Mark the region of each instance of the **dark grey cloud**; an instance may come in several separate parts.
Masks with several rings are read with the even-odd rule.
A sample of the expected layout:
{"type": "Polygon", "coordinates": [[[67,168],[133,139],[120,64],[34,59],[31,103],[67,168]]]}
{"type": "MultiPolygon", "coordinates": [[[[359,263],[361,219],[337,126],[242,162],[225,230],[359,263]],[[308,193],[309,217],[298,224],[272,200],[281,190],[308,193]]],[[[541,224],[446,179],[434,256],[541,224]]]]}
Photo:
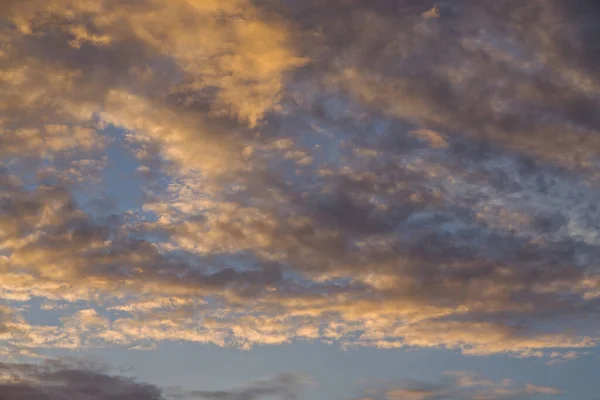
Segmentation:
{"type": "Polygon", "coordinates": [[[433,5],[415,1],[333,2],[316,1],[290,5],[299,9],[289,15],[304,29],[300,47],[313,56],[318,73],[335,75],[349,69],[356,71],[356,76],[339,79],[356,98],[394,116],[442,130],[456,136],[460,135],[575,167],[583,167],[596,158],[598,153],[597,129],[599,121],[595,106],[598,98],[598,76],[591,62],[598,54],[594,17],[598,10],[587,1],[535,1],[526,3],[515,1],[489,3],[474,1],[439,2],[440,18],[423,20],[418,11],[433,5]]]}
{"type": "Polygon", "coordinates": [[[92,368],[77,362],[50,361],[40,364],[14,364],[6,363],[0,364],[0,369],[3,375],[3,379],[0,383],[0,397],[5,400],[15,400],[19,399],[28,400],[72,399],[115,399],[158,400],[164,399],[161,390],[153,385],[137,382],[129,377],[114,375],[100,369],[92,368]]]}
{"type": "Polygon", "coordinates": [[[56,360],[47,360],[38,364],[0,363],[0,371],[2,375],[0,382],[0,398],[4,400],[60,400],[64,399],[125,400],[151,400],[196,399],[258,400],[275,398],[290,400],[297,400],[297,393],[304,378],[302,374],[289,374],[278,376],[270,380],[258,381],[234,391],[185,391],[178,389],[164,389],[148,383],[140,382],[131,377],[114,373],[105,367],[94,363],[71,359],[60,359],[56,360]]]}

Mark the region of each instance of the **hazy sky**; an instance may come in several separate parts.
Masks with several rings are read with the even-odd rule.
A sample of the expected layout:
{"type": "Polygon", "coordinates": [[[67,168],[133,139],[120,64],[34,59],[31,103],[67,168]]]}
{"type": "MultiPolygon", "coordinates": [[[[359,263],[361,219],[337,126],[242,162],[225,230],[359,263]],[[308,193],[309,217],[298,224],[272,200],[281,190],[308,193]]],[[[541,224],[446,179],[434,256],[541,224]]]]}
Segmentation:
{"type": "Polygon", "coordinates": [[[600,400],[600,267],[600,1],[594,0],[49,0],[0,0],[0,400],[600,400]]]}

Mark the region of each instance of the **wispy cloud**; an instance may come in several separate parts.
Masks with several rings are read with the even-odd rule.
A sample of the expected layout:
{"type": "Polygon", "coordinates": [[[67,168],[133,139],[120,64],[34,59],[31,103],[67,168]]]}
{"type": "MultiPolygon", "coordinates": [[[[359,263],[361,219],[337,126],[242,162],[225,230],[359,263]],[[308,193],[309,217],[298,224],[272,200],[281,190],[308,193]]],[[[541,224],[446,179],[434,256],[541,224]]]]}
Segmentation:
{"type": "Polygon", "coordinates": [[[560,390],[554,387],[535,385],[531,383],[518,383],[509,379],[496,382],[473,373],[463,372],[449,372],[440,382],[435,383],[416,381],[407,382],[402,385],[382,390],[372,389],[367,390],[363,399],[412,400],[452,400],[456,399],[467,400],[521,400],[537,398],[549,398],[561,394],[560,390]]]}

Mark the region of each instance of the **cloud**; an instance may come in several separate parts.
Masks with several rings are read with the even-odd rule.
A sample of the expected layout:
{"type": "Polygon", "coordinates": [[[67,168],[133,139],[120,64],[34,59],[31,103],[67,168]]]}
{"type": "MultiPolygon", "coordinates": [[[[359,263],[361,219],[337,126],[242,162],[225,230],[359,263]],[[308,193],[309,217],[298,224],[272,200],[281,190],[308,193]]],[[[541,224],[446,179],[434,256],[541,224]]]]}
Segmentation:
{"type": "MultiPolygon", "coordinates": [[[[197,90],[207,87],[217,88],[213,111],[230,113],[253,126],[274,103],[281,86],[282,75],[285,71],[302,65],[305,61],[295,55],[286,45],[286,29],[284,21],[262,18],[260,11],[245,1],[236,1],[225,4],[218,1],[201,2],[178,0],[178,7],[171,7],[172,2],[152,1],[132,2],[122,6],[105,2],[37,1],[26,4],[16,1],[5,2],[3,15],[12,22],[25,41],[39,39],[48,41],[60,51],[58,62],[66,62],[66,67],[85,68],[84,72],[93,73],[100,81],[86,83],[101,91],[103,80],[108,80],[107,89],[129,84],[119,80],[141,74],[142,84],[146,84],[154,72],[149,64],[162,60],[176,69],[169,72],[179,77],[176,82],[163,75],[163,82],[154,82],[160,87],[170,82],[180,85],[180,89],[197,90]],[[100,65],[83,64],[91,61],[99,61],[100,65]],[[87,53],[93,58],[86,60],[81,57],[87,53]],[[61,40],[53,40],[52,36],[57,34],[61,40]]],[[[29,56],[43,55],[35,52],[29,56]]]]}
{"type": "Polygon", "coordinates": [[[437,10],[445,17],[424,20],[404,9],[395,12],[390,4],[398,3],[410,6],[411,2],[378,1],[381,11],[376,6],[365,7],[350,17],[321,2],[323,17],[337,22],[323,27],[331,43],[321,60],[332,72],[332,82],[340,83],[359,100],[390,115],[416,124],[453,131],[456,135],[489,142],[496,146],[566,166],[593,170],[598,148],[595,132],[599,122],[592,108],[598,92],[597,76],[589,63],[597,54],[589,41],[594,28],[588,17],[599,10],[587,1],[577,1],[575,5],[563,1],[491,4],[463,1],[439,4],[437,10]],[[349,23],[354,37],[334,42],[334,38],[340,38],[349,23]],[[572,44],[581,40],[582,49],[572,44]]]}
{"type": "Polygon", "coordinates": [[[2,375],[0,382],[0,390],[4,399],[83,399],[87,398],[104,399],[124,399],[155,400],[164,399],[159,388],[155,386],[137,382],[127,377],[112,375],[93,365],[88,366],[82,363],[71,361],[54,360],[38,364],[12,364],[6,363],[0,364],[2,375]]]}
{"type": "Polygon", "coordinates": [[[4,1],[0,7],[4,19],[0,29],[0,79],[4,85],[0,101],[0,294],[6,305],[0,313],[0,333],[12,351],[121,345],[133,349],[151,348],[161,341],[180,340],[241,347],[317,340],[349,346],[449,348],[476,355],[507,353],[520,356],[547,356],[550,363],[597,345],[600,276],[594,262],[599,255],[598,118],[594,110],[598,95],[597,50],[588,40],[595,32],[593,2],[552,0],[490,4],[468,1],[413,4],[407,1],[247,2],[138,0],[123,3],[88,1],[4,1]],[[98,193],[113,145],[131,153],[142,180],[142,202],[121,213],[98,213],[90,206],[108,198],[98,193]],[[37,309],[54,317],[44,326],[23,305],[33,306],[35,297],[61,306],[37,309]]]}
{"type": "Polygon", "coordinates": [[[1,308],[0,306],[0,335],[6,333],[10,328],[9,324],[11,321],[13,312],[11,308],[6,306],[2,306],[1,308]]]}
{"type": "Polygon", "coordinates": [[[521,400],[553,396],[561,394],[561,391],[554,387],[536,385],[529,383],[520,384],[509,379],[496,382],[472,373],[462,372],[450,372],[438,383],[433,383],[417,381],[408,382],[397,387],[382,390],[374,389],[367,390],[367,398],[393,400],[405,399],[410,400],[449,400],[453,399],[476,400],[521,400]]]}
{"type": "MultiPolygon", "coordinates": [[[[314,384],[312,378],[304,373],[287,373],[263,380],[241,384],[232,389],[215,391],[193,390],[184,390],[180,388],[163,388],[147,383],[142,382],[100,363],[70,358],[48,359],[35,364],[11,363],[0,363],[0,389],[4,400],[57,399],[83,399],[92,398],[100,400],[109,399],[174,400],[248,400],[277,399],[294,400],[298,399],[303,387],[314,384]]],[[[447,372],[438,383],[415,381],[409,381],[399,385],[392,385],[385,388],[370,388],[365,391],[363,398],[393,400],[397,399],[426,400],[462,399],[469,400],[521,400],[537,398],[549,398],[562,393],[558,388],[547,386],[541,386],[530,383],[521,383],[508,379],[494,381],[473,373],[463,372],[447,372]]]]}
{"type": "Polygon", "coordinates": [[[238,390],[226,391],[192,391],[185,393],[177,393],[177,391],[173,391],[173,397],[181,399],[231,400],[259,400],[265,398],[276,398],[286,400],[297,400],[300,387],[312,383],[312,379],[308,376],[304,374],[296,373],[298,374],[283,374],[268,380],[258,381],[238,390]]]}
{"type": "Polygon", "coordinates": [[[434,18],[438,18],[440,17],[440,13],[438,7],[435,6],[430,9],[422,13],[422,17],[426,19],[434,18]]]}
{"type": "Polygon", "coordinates": [[[278,376],[272,379],[252,383],[237,390],[230,391],[184,391],[180,389],[163,389],[147,383],[139,382],[127,376],[115,374],[106,367],[95,363],[72,359],[53,359],[37,364],[20,364],[0,363],[0,391],[4,400],[71,399],[75,400],[92,398],[97,400],[120,399],[151,400],[199,399],[260,400],[277,396],[282,399],[294,400],[301,384],[306,380],[303,374],[290,374],[278,376]]]}

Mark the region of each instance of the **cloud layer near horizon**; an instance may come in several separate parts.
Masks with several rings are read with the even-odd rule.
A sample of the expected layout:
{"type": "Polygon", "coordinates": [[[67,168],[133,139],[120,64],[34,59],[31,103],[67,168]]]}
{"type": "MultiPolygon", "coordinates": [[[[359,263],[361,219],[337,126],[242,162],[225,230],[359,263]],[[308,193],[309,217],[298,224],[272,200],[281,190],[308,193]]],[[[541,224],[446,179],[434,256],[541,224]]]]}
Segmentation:
{"type": "Polygon", "coordinates": [[[572,358],[599,341],[600,272],[595,263],[600,251],[598,100],[597,2],[549,0],[486,2],[464,0],[439,3],[408,1],[218,1],[198,0],[64,1],[6,1],[0,4],[0,222],[0,339],[2,355],[28,355],[41,348],[75,348],[114,345],[143,349],[164,341],[188,341],[246,348],[295,340],[337,342],[344,346],[445,347],[471,354],[507,354],[572,358]],[[143,200],[123,212],[101,190],[114,146],[124,149],[135,159],[143,200]],[[35,322],[40,312],[53,317],[55,324],[35,322]]]}
{"type": "MultiPolygon", "coordinates": [[[[287,373],[268,379],[244,384],[230,390],[210,391],[195,390],[188,391],[173,387],[163,388],[150,384],[137,381],[131,377],[118,373],[103,365],[83,360],[65,358],[48,360],[37,364],[11,363],[0,363],[0,392],[3,400],[48,400],[52,399],[95,400],[261,400],[269,399],[286,400],[296,400],[303,387],[313,384],[312,377],[302,373],[287,373]]],[[[517,400],[526,400],[536,398],[550,398],[561,393],[557,388],[526,383],[518,383],[508,379],[496,382],[475,374],[466,372],[447,372],[439,383],[413,381],[384,388],[368,388],[359,400],[517,400]]]]}
{"type": "Polygon", "coordinates": [[[377,400],[381,399],[390,400],[519,400],[524,400],[543,397],[548,398],[561,394],[560,390],[554,387],[536,385],[529,383],[519,384],[509,379],[496,382],[469,372],[447,372],[441,381],[436,383],[416,381],[406,382],[402,385],[384,389],[367,389],[365,395],[361,400],[377,400]]]}
{"type": "Polygon", "coordinates": [[[297,395],[302,385],[309,383],[310,379],[304,374],[285,374],[266,380],[253,382],[242,387],[228,391],[186,391],[176,388],[161,388],[154,385],[137,381],[131,377],[115,373],[105,366],[84,360],[68,359],[53,359],[37,364],[20,364],[0,363],[0,398],[4,400],[121,400],[261,400],[265,399],[298,400],[297,395]]]}

